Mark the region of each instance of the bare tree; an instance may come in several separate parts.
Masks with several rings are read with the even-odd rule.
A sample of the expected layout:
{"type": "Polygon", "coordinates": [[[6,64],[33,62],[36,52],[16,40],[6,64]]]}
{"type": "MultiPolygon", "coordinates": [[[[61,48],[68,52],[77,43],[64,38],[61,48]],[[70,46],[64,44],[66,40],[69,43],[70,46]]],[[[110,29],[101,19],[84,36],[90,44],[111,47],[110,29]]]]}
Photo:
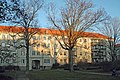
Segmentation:
{"type": "Polygon", "coordinates": [[[4,22],[6,13],[5,11],[7,6],[5,2],[6,1],[0,1],[0,23],[3,22],[4,22]]]}
{"type": "Polygon", "coordinates": [[[36,19],[38,11],[42,8],[43,4],[43,0],[12,0],[11,4],[14,4],[9,7],[11,7],[11,11],[9,12],[14,13],[11,18],[11,22],[15,24],[17,26],[23,27],[19,29],[21,29],[21,32],[18,33],[19,37],[21,37],[21,40],[24,40],[25,44],[23,45],[22,46],[26,48],[26,71],[30,70],[29,69],[29,46],[31,45],[30,42],[31,39],[33,35],[35,35],[37,33],[37,29],[33,28],[34,27],[38,27],[37,23],[38,25],[37,17],[36,19]]]}
{"type": "Polygon", "coordinates": [[[104,25],[96,28],[103,34],[107,36],[108,36],[108,40],[105,44],[105,46],[106,46],[108,51],[107,51],[110,57],[111,57],[111,61],[114,62],[116,59],[117,61],[117,54],[118,48],[116,46],[120,41],[120,20],[117,18],[112,18],[110,19],[102,24],[104,25]]]}
{"type": "Polygon", "coordinates": [[[18,43],[21,41],[18,37],[20,36],[16,35],[18,34],[14,32],[20,32],[15,30],[18,30],[16,29],[11,26],[12,27],[8,26],[10,27],[6,26],[2,26],[0,31],[3,31],[4,35],[3,34],[2,40],[0,40],[1,45],[0,46],[0,58],[3,64],[4,63],[6,65],[11,65],[18,66],[16,64],[19,62],[17,58],[18,58],[17,50],[21,48],[21,44],[18,43]]]}
{"type": "Polygon", "coordinates": [[[16,53],[17,53],[14,47],[11,46],[7,44],[8,42],[7,40],[6,43],[2,43],[2,45],[0,45],[0,58],[2,63],[5,63],[10,65],[16,63],[17,63],[17,58],[16,53]]]}
{"type": "MultiPolygon", "coordinates": [[[[52,23],[53,27],[51,28],[56,29],[59,31],[59,32],[62,39],[61,41],[60,39],[56,37],[56,38],[60,45],[63,49],[68,50],[69,54],[69,61],[70,67],[70,71],[73,71],[73,55],[72,51],[74,47],[76,44],[78,38],[82,37],[82,35],[81,34],[90,27],[95,24],[103,21],[107,19],[107,17],[104,10],[102,9],[97,10],[96,13],[93,9],[92,11],[93,7],[93,3],[89,1],[83,0],[66,0],[66,4],[64,8],[60,9],[60,13],[60,14],[57,15],[58,12],[59,13],[59,12],[58,10],[57,13],[56,12],[55,6],[52,4],[51,3],[47,11],[48,13],[48,18],[51,23],[52,23]]],[[[57,32],[56,35],[58,34],[57,32]]]]}

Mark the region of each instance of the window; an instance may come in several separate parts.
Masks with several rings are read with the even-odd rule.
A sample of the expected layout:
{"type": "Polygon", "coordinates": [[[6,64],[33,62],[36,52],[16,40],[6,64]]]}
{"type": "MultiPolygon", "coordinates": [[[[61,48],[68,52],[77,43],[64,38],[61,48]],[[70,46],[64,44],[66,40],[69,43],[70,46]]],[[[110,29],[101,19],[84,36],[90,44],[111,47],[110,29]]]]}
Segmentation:
{"type": "Polygon", "coordinates": [[[7,39],[10,39],[11,36],[9,35],[7,35],[7,39]]]}
{"type": "Polygon", "coordinates": [[[67,52],[64,52],[64,56],[68,55],[67,54],[67,52]]]}
{"type": "Polygon", "coordinates": [[[56,41],[56,37],[54,37],[54,41],[56,41]]]}
{"type": "Polygon", "coordinates": [[[13,56],[16,57],[16,53],[14,51],[13,56]]]}
{"type": "Polygon", "coordinates": [[[54,52],[55,55],[57,55],[57,52],[54,52]]]}
{"type": "Polygon", "coordinates": [[[44,40],[46,40],[46,36],[44,36],[44,40]]]}
{"type": "Polygon", "coordinates": [[[40,47],[40,43],[36,46],[39,47],[40,47]]]}
{"type": "Polygon", "coordinates": [[[87,45],[84,45],[84,48],[87,49],[87,45]]]}
{"type": "Polygon", "coordinates": [[[44,59],[44,63],[50,63],[50,59],[44,59]]]}
{"type": "Polygon", "coordinates": [[[50,55],[50,51],[51,50],[47,51],[47,55],[50,55]]]}
{"type": "Polygon", "coordinates": [[[38,36],[38,40],[40,40],[40,36],[38,36]]]}
{"type": "Polygon", "coordinates": [[[24,45],[24,41],[21,41],[21,45],[24,45]]]}
{"type": "Polygon", "coordinates": [[[6,63],[9,63],[10,61],[10,59],[6,59],[6,63]]]}
{"type": "Polygon", "coordinates": [[[21,55],[23,55],[24,57],[25,53],[25,49],[23,47],[21,50],[21,55]]]}
{"type": "Polygon", "coordinates": [[[4,63],[4,60],[1,59],[1,63],[4,63]]]}
{"type": "Polygon", "coordinates": [[[5,47],[5,43],[0,44],[3,46],[1,47],[5,47]]]}
{"type": "Polygon", "coordinates": [[[82,42],[82,39],[78,40],[81,42],[82,42]]]}
{"type": "Polygon", "coordinates": [[[67,63],[67,59],[64,59],[64,63],[67,63]]]}
{"type": "Polygon", "coordinates": [[[46,43],[44,43],[44,48],[46,48],[46,43]]]}
{"type": "Polygon", "coordinates": [[[50,43],[48,43],[48,48],[50,48],[50,43]]]}
{"type": "Polygon", "coordinates": [[[60,37],[60,40],[62,40],[62,37],[60,37]]]}
{"type": "Polygon", "coordinates": [[[84,42],[87,42],[87,39],[84,39],[84,42]]]}
{"type": "Polygon", "coordinates": [[[87,53],[87,52],[85,52],[84,54],[86,57],[87,53]]]}
{"type": "Polygon", "coordinates": [[[61,62],[64,60],[60,59],[60,63],[61,62]]]}
{"type": "Polygon", "coordinates": [[[60,52],[60,55],[62,55],[62,52],[60,52]]]}
{"type": "Polygon", "coordinates": [[[80,56],[82,56],[82,52],[80,52],[80,56]]]}
{"type": "Polygon", "coordinates": [[[31,37],[34,39],[32,40],[36,40],[36,36],[31,37]]]}
{"type": "Polygon", "coordinates": [[[25,62],[24,58],[23,60],[22,58],[22,64],[26,63],[25,62]]]}
{"type": "Polygon", "coordinates": [[[5,39],[6,38],[5,35],[2,35],[2,38],[5,39]]]}
{"type": "Polygon", "coordinates": [[[35,55],[35,51],[32,51],[32,55],[35,55]]]}
{"type": "Polygon", "coordinates": [[[37,55],[40,55],[40,53],[41,52],[37,51],[37,55]]]}
{"type": "Polygon", "coordinates": [[[51,36],[49,36],[48,39],[49,41],[51,38],[51,36]]]}
{"type": "Polygon", "coordinates": [[[54,44],[54,49],[58,48],[57,47],[57,44],[54,44]]]}

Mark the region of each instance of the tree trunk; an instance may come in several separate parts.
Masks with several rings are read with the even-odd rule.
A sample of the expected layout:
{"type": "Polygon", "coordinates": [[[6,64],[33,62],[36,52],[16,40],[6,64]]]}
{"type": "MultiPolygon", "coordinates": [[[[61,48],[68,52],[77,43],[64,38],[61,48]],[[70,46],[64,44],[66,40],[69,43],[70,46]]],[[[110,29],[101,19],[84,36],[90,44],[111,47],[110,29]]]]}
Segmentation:
{"type": "Polygon", "coordinates": [[[26,72],[30,71],[29,70],[29,35],[28,28],[25,29],[25,34],[26,38],[25,36],[26,48],[26,72]]]}
{"type": "Polygon", "coordinates": [[[26,49],[26,71],[29,71],[29,42],[27,40],[26,44],[27,42],[26,49]]]}
{"type": "Polygon", "coordinates": [[[68,50],[69,54],[69,64],[70,72],[74,71],[73,70],[73,58],[72,49],[70,49],[68,50]]]}
{"type": "Polygon", "coordinates": [[[116,60],[116,54],[113,54],[112,57],[112,67],[115,68],[116,68],[117,63],[116,65],[117,58],[116,60]]]}

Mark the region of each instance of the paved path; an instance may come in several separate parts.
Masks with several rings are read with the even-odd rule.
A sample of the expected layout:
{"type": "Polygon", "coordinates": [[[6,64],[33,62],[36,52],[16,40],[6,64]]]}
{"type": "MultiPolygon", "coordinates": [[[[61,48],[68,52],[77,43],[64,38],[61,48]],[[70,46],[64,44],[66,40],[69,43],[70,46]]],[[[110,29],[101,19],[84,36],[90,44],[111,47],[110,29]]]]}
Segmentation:
{"type": "Polygon", "coordinates": [[[82,73],[93,74],[104,75],[112,75],[109,73],[100,73],[92,72],[88,72],[80,71],[80,73],[82,73]]]}
{"type": "MultiPolygon", "coordinates": [[[[94,74],[100,75],[104,75],[111,76],[113,74],[111,73],[102,73],[92,72],[88,72],[84,71],[86,72],[82,71],[78,71],[81,73],[94,74]]],[[[119,72],[117,76],[120,76],[119,72]]]]}
{"type": "Polygon", "coordinates": [[[26,75],[24,71],[20,71],[16,73],[16,76],[14,80],[28,80],[30,79],[26,77],[26,75]]]}

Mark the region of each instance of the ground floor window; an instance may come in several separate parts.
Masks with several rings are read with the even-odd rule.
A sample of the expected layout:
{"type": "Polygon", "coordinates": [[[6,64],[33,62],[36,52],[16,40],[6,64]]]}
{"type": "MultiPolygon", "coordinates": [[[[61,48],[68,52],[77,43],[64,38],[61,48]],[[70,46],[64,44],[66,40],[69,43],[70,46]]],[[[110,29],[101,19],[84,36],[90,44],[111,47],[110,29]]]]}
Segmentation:
{"type": "Polygon", "coordinates": [[[50,59],[44,59],[44,63],[50,63],[50,59]]]}
{"type": "Polygon", "coordinates": [[[25,64],[25,59],[22,59],[21,62],[23,64],[25,64]]]}

